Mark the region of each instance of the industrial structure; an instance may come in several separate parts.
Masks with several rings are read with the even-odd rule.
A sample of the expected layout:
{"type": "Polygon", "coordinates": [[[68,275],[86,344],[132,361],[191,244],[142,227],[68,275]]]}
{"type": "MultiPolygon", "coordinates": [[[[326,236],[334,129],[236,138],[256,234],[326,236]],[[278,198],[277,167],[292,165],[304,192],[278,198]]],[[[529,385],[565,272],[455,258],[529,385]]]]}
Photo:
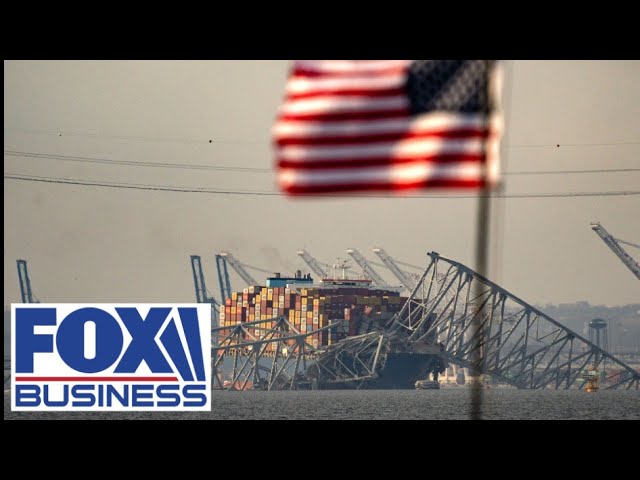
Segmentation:
{"type": "Polygon", "coordinates": [[[221,302],[224,303],[225,299],[231,296],[232,290],[229,275],[228,264],[247,285],[255,285],[259,283],[254,278],[246,269],[249,268],[260,271],[264,273],[271,274],[272,272],[263,268],[249,265],[240,261],[228,251],[223,251],[215,254],[216,264],[219,282],[221,297],[221,302]]]}
{"type": "Polygon", "coordinates": [[[405,272],[399,267],[394,259],[387,254],[385,250],[379,247],[372,249],[378,256],[384,264],[393,274],[409,292],[415,288],[416,284],[415,280],[405,272]]]}
{"type": "Polygon", "coordinates": [[[221,303],[223,304],[226,298],[230,298],[232,292],[228,270],[226,261],[221,255],[217,254],[215,256],[218,276],[221,299],[221,303]]]}
{"type": "Polygon", "coordinates": [[[210,303],[212,310],[212,319],[217,325],[218,319],[218,314],[220,303],[216,301],[206,287],[204,274],[202,267],[201,257],[196,255],[190,256],[196,297],[196,301],[199,303],[210,303]]]}
{"type": "MultiPolygon", "coordinates": [[[[33,293],[27,267],[27,261],[22,259],[18,259],[17,264],[18,278],[21,296],[21,303],[40,303],[36,296],[33,293]]],[[[11,359],[9,355],[4,355],[4,384],[7,385],[11,377],[11,359]]]]}
{"type": "Polygon", "coordinates": [[[297,253],[310,268],[319,278],[323,278],[328,277],[328,272],[322,267],[318,261],[305,250],[303,249],[297,251],[297,253]]]}
{"type": "Polygon", "coordinates": [[[369,263],[359,251],[353,248],[346,249],[346,251],[363,270],[363,273],[371,279],[374,285],[383,286],[388,286],[386,282],[382,278],[369,263]]]}
{"type": "MultiPolygon", "coordinates": [[[[310,276],[281,277],[277,275],[268,279],[265,285],[253,285],[231,295],[220,308],[220,326],[213,330],[212,355],[217,388],[232,389],[259,388],[410,388],[416,380],[450,373],[459,378],[466,368],[486,379],[519,388],[584,388],[585,372],[597,370],[602,372],[602,389],[639,388],[640,373],[609,353],[602,340],[594,342],[581,336],[467,267],[433,252],[428,254],[428,265],[417,281],[406,275],[382,249],[376,249],[380,257],[398,279],[403,278],[412,288],[409,297],[401,297],[398,292],[373,285],[371,280],[321,278],[320,282],[309,284],[310,276]],[[480,328],[473,330],[470,320],[480,315],[480,328]],[[476,286],[480,287],[480,296],[473,296],[476,286]]],[[[299,254],[309,266],[326,273],[317,261],[302,249],[299,254]]]]}
{"type": "Polygon", "coordinates": [[[430,262],[404,308],[412,312],[410,324],[396,321],[392,331],[403,329],[414,330],[409,339],[414,340],[433,333],[444,346],[444,354],[451,363],[474,368],[499,381],[521,388],[572,388],[588,365],[598,367],[605,362],[622,373],[615,378],[605,378],[609,383],[606,388],[638,388],[640,373],[628,366],[599,347],[464,265],[431,252],[429,256],[430,262]],[[471,320],[478,311],[482,312],[480,327],[472,335],[471,320]],[[424,325],[433,313],[437,316],[424,333],[424,325]],[[476,283],[480,288],[480,295],[472,297],[476,283]]]}
{"type": "Polygon", "coordinates": [[[592,230],[597,234],[622,262],[639,280],[640,278],[640,266],[624,249],[619,243],[623,243],[640,249],[640,245],[614,238],[599,222],[593,222],[591,225],[592,230]]]}
{"type": "Polygon", "coordinates": [[[606,351],[609,351],[608,330],[606,321],[602,319],[593,319],[589,324],[589,341],[606,351]]]}
{"type": "Polygon", "coordinates": [[[18,276],[22,303],[39,303],[33,294],[30,279],[28,274],[27,261],[18,258],[17,263],[18,276]]]}
{"type": "Polygon", "coordinates": [[[231,266],[247,285],[254,285],[258,284],[258,283],[245,268],[243,264],[236,259],[231,253],[224,251],[216,255],[216,258],[221,258],[225,260],[231,266]]]}

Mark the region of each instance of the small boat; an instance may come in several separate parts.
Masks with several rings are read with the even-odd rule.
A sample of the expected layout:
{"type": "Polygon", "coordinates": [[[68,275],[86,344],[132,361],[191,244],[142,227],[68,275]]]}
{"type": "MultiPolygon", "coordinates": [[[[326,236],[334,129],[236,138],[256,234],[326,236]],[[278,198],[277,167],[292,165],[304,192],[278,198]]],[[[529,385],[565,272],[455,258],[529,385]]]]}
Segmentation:
{"type": "Polygon", "coordinates": [[[595,365],[592,365],[587,371],[582,374],[583,378],[586,384],[584,388],[586,392],[592,393],[593,392],[597,392],[599,388],[598,384],[599,378],[599,373],[595,365]]]}
{"type": "Polygon", "coordinates": [[[418,389],[423,389],[427,390],[440,389],[440,385],[439,382],[435,381],[425,380],[418,380],[415,384],[415,388],[418,389]]]}

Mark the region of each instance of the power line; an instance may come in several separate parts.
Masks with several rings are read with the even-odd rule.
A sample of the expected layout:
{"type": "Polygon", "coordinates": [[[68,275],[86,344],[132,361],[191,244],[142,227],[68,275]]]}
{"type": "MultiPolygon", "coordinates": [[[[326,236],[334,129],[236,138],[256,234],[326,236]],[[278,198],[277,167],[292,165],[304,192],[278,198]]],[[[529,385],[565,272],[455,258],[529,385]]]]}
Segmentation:
{"type": "Polygon", "coordinates": [[[82,156],[72,156],[42,153],[16,151],[4,150],[4,154],[10,156],[24,157],[40,159],[46,159],[87,163],[112,164],[116,165],[137,166],[150,167],[171,168],[201,170],[213,170],[234,171],[264,173],[272,171],[272,170],[264,168],[240,167],[221,166],[198,164],[188,164],[136,161],[86,157],[82,156]]]}
{"type": "Polygon", "coordinates": [[[210,189],[203,187],[186,187],[143,184],[137,184],[113,182],[106,182],[77,179],[48,177],[14,174],[11,173],[3,175],[5,179],[51,183],[87,186],[94,186],[129,189],[157,191],[164,191],[188,193],[201,193],[224,194],[247,195],[257,195],[268,196],[281,195],[277,192],[240,191],[236,190],[232,191],[214,189],[210,189]]]}
{"type": "MultiPolygon", "coordinates": [[[[5,173],[3,178],[13,180],[88,186],[142,190],[179,192],[184,193],[198,193],[266,196],[287,196],[278,192],[227,190],[215,189],[203,187],[188,187],[110,182],[63,178],[45,177],[5,173]]],[[[640,195],[640,191],[614,191],[592,192],[552,193],[528,194],[505,194],[487,195],[491,198],[553,198],[623,196],[640,195]]],[[[335,194],[330,197],[373,198],[400,198],[465,199],[472,199],[480,197],[480,195],[377,195],[355,195],[335,194]]],[[[318,195],[305,195],[309,197],[325,198],[329,195],[320,194],[318,195]]]]}
{"type": "Polygon", "coordinates": [[[9,132],[24,133],[28,134],[56,136],[60,137],[65,136],[95,138],[103,138],[117,140],[133,141],[154,142],[174,143],[195,144],[256,144],[269,143],[266,141],[244,140],[215,140],[212,138],[206,139],[202,138],[198,139],[194,138],[178,137],[155,137],[139,136],[117,135],[109,135],[86,132],[58,131],[15,128],[9,128],[5,127],[4,131],[9,132]]]}
{"type": "Polygon", "coordinates": [[[426,267],[422,267],[408,263],[402,261],[396,260],[395,259],[396,263],[409,267],[410,267],[415,269],[424,271],[424,268],[426,267]]]}
{"type": "Polygon", "coordinates": [[[507,145],[506,148],[549,148],[572,147],[593,147],[610,146],[633,145],[640,145],[640,141],[622,141],[624,142],[594,143],[573,143],[551,144],[523,144],[507,145]]]}
{"type": "MultiPolygon", "coordinates": [[[[131,166],[201,170],[224,171],[232,171],[254,173],[272,173],[275,171],[269,168],[239,167],[216,165],[171,163],[142,161],[120,160],[79,156],[72,156],[44,153],[4,150],[4,154],[10,156],[67,161],[85,163],[107,164],[131,166]]],[[[523,171],[503,172],[503,175],[542,175],[565,174],[611,173],[630,172],[640,172],[640,168],[616,168],[612,169],[555,170],[537,171],[523,171]]]]}
{"type": "MultiPolygon", "coordinates": [[[[160,137],[140,136],[118,135],[110,135],[87,132],[79,132],[56,130],[43,130],[33,129],[4,127],[5,132],[11,132],[37,135],[62,136],[69,136],[133,141],[198,144],[204,144],[208,143],[217,144],[269,144],[271,140],[216,140],[212,138],[208,139],[201,138],[175,137],[160,137]]],[[[548,148],[571,147],[596,147],[609,146],[640,145],[640,141],[621,141],[619,142],[583,143],[560,143],[550,144],[546,143],[536,144],[521,144],[505,145],[506,148],[548,148]]]]}
{"type": "Polygon", "coordinates": [[[600,173],[607,173],[630,172],[636,172],[640,171],[640,168],[619,168],[617,169],[595,169],[587,170],[589,169],[579,170],[563,170],[551,171],[553,170],[545,171],[521,171],[503,172],[503,175],[539,175],[562,174],[577,174],[600,173]]]}
{"type": "Polygon", "coordinates": [[[617,239],[614,239],[621,243],[640,249],[640,245],[630,242],[615,238],[617,239]]]}
{"type": "Polygon", "coordinates": [[[273,270],[269,270],[251,265],[250,265],[243,263],[243,266],[265,273],[269,274],[273,274],[274,273],[273,270]]]}

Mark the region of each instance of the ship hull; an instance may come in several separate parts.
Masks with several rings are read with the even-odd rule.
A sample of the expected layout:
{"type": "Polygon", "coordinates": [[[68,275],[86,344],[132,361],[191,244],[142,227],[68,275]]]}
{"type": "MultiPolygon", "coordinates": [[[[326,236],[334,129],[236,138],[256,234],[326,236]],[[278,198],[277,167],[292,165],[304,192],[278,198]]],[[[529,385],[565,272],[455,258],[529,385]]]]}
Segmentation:
{"type": "Polygon", "coordinates": [[[337,389],[415,389],[415,385],[416,381],[426,379],[435,368],[442,369],[443,361],[439,355],[431,354],[407,353],[389,353],[384,366],[380,369],[376,378],[361,380],[355,380],[340,382],[320,382],[317,387],[324,390],[337,389]]]}

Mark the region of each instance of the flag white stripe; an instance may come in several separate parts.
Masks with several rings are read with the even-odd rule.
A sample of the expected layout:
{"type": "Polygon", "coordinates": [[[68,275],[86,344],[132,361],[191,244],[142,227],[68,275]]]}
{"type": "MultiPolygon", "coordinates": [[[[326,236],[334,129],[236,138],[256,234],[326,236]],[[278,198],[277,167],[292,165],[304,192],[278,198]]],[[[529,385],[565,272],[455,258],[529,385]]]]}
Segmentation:
{"type": "Polygon", "coordinates": [[[395,73],[390,75],[381,75],[376,77],[364,76],[340,78],[308,77],[294,77],[287,82],[286,89],[287,93],[294,94],[309,93],[317,91],[328,90],[350,89],[369,90],[373,91],[399,87],[404,85],[406,78],[405,74],[399,74],[395,73]]]}
{"type": "Polygon", "coordinates": [[[481,178],[482,165],[474,162],[459,162],[450,164],[421,164],[397,165],[386,167],[373,167],[369,169],[345,170],[327,170],[308,172],[289,169],[281,169],[278,174],[278,180],[284,187],[293,185],[298,186],[339,185],[357,183],[374,183],[397,184],[418,182],[427,180],[444,179],[477,180],[481,178]]]}
{"type": "Polygon", "coordinates": [[[272,129],[272,134],[281,139],[290,137],[321,138],[325,136],[352,136],[362,134],[410,132],[419,132],[433,130],[464,128],[479,128],[487,125],[488,121],[485,115],[475,114],[457,114],[445,112],[436,112],[434,113],[426,113],[418,116],[395,119],[378,119],[340,122],[334,121],[293,121],[281,120],[276,122],[272,129]]]}
{"type": "Polygon", "coordinates": [[[302,114],[325,113],[329,112],[333,113],[344,112],[362,112],[376,110],[392,110],[408,107],[408,99],[403,95],[395,95],[390,97],[378,98],[365,98],[356,96],[336,95],[322,95],[324,96],[305,99],[291,100],[283,104],[279,111],[284,114],[302,114]]]}
{"type": "Polygon", "coordinates": [[[497,135],[487,140],[486,151],[487,156],[486,160],[487,168],[486,172],[488,181],[493,184],[497,183],[500,176],[499,150],[500,146],[499,136],[497,135]]]}
{"type": "Polygon", "coordinates": [[[356,73],[376,71],[397,68],[403,68],[409,65],[413,61],[407,60],[387,60],[365,61],[357,60],[353,61],[331,60],[296,60],[294,65],[305,69],[327,73],[356,73]]]}
{"type": "Polygon", "coordinates": [[[433,155],[438,154],[480,154],[484,152],[484,143],[482,139],[417,139],[379,143],[371,143],[347,146],[286,146],[278,149],[278,158],[283,160],[298,161],[331,160],[363,159],[371,157],[379,157],[400,158],[433,155]]]}

